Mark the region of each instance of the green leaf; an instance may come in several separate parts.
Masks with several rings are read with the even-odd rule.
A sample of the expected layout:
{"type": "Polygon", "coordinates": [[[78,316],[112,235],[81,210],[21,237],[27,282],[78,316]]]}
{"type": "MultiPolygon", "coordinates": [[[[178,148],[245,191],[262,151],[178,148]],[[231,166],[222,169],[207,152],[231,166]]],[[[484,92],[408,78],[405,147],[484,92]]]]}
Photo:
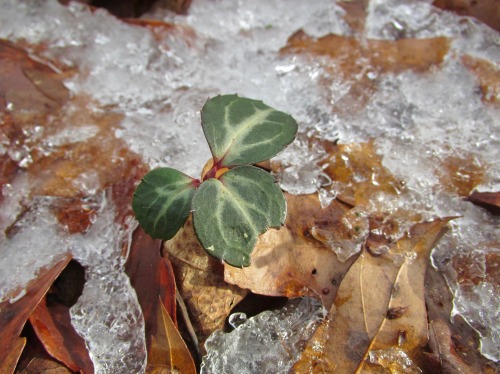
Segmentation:
{"type": "Polygon", "coordinates": [[[221,166],[232,166],[252,164],[269,159],[283,150],[294,140],[297,130],[297,123],[290,115],[272,108],[260,101],[239,97],[235,95],[223,95],[209,99],[202,108],[201,117],[204,133],[210,147],[215,163],[221,166]]]}
{"type": "Polygon", "coordinates": [[[279,227],[284,224],[286,216],[286,202],[283,194],[272,175],[254,166],[242,166],[231,169],[218,179],[212,178],[202,183],[193,197],[193,219],[195,232],[200,242],[210,255],[226,262],[231,265],[241,267],[250,265],[250,255],[256,243],[258,236],[271,227],[279,227]]]}
{"type": "Polygon", "coordinates": [[[174,169],[168,168],[158,168],[148,172],[138,186],[134,194],[132,205],[133,210],[137,219],[145,231],[154,238],[166,240],[171,239],[184,224],[189,214],[191,206],[191,202],[196,188],[194,183],[194,179],[174,169]]]}

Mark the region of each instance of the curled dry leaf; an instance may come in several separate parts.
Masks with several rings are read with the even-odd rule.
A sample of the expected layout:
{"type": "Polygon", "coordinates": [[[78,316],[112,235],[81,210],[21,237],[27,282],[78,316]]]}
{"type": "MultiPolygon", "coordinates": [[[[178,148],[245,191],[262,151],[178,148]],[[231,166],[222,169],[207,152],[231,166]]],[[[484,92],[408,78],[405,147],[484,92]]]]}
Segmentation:
{"type": "Polygon", "coordinates": [[[0,335],[0,342],[2,342],[2,348],[0,351],[0,373],[11,373],[13,368],[11,364],[17,361],[21,352],[24,344],[20,340],[19,336],[26,321],[40,301],[44,296],[54,281],[69,262],[71,257],[67,254],[55,264],[52,268],[44,270],[35,281],[31,282],[26,288],[26,292],[20,299],[11,301],[8,297],[0,305],[0,335]]]}
{"type": "Polygon", "coordinates": [[[194,328],[199,339],[201,351],[204,351],[203,343],[210,334],[217,329],[223,328],[225,319],[234,305],[241,301],[248,291],[224,282],[222,264],[210,257],[199,243],[194,232],[191,219],[188,219],[183,228],[170,240],[164,243],[164,254],[168,256],[172,263],[180,295],[185,302],[194,328]]]}
{"type": "MultiPolygon", "coordinates": [[[[343,279],[328,317],[318,329],[308,344],[301,358],[294,366],[295,373],[309,372],[313,373],[326,372],[352,373],[370,369],[365,367],[365,360],[374,347],[387,350],[385,357],[397,358],[402,354],[411,355],[416,347],[420,347],[427,340],[427,327],[423,288],[423,279],[430,251],[444,231],[448,219],[416,224],[409,234],[391,246],[388,253],[375,257],[364,251],[351,267],[343,279]],[[396,318],[386,319],[389,309],[408,308],[396,318]]],[[[383,362],[384,356],[379,356],[379,363],[383,362]]]]}
{"type": "MultiPolygon", "coordinates": [[[[52,374],[70,374],[74,372],[50,356],[34,334],[30,329],[23,330],[27,333],[27,345],[23,352],[15,371],[16,374],[33,374],[37,373],[52,374]]],[[[93,374],[91,372],[87,374],[93,374]]]]}
{"type": "Polygon", "coordinates": [[[225,280],[242,288],[247,288],[255,293],[272,296],[283,296],[287,297],[310,296],[320,299],[327,308],[332,304],[334,298],[343,275],[356,257],[352,257],[346,261],[341,261],[325,241],[319,240],[314,237],[314,228],[331,233],[335,236],[346,236],[346,227],[342,224],[342,220],[349,207],[337,201],[333,201],[327,209],[322,209],[316,195],[305,195],[297,196],[286,194],[288,210],[287,224],[279,230],[271,230],[260,236],[251,258],[251,266],[241,269],[225,265],[224,276],[225,280]]]}

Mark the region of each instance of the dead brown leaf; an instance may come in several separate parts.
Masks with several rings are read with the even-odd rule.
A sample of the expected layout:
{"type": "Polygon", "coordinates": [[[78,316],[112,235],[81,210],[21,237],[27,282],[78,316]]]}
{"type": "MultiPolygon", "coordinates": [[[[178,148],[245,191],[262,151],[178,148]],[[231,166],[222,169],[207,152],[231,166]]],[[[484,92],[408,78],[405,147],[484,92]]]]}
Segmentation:
{"type": "Polygon", "coordinates": [[[63,80],[68,77],[68,73],[57,71],[44,64],[31,59],[25,51],[5,41],[0,41],[0,111],[1,115],[0,122],[0,137],[3,142],[10,142],[12,149],[10,153],[5,152],[0,155],[0,184],[10,183],[23,165],[23,160],[26,155],[26,151],[39,141],[36,136],[38,127],[47,125],[49,115],[59,110],[69,97],[68,91],[63,84],[63,80]]]}
{"type": "Polygon", "coordinates": [[[345,236],[348,241],[351,234],[341,221],[349,211],[349,207],[337,201],[333,201],[327,208],[322,209],[316,195],[305,195],[297,196],[286,194],[288,214],[286,225],[279,230],[270,230],[261,236],[251,256],[251,266],[242,269],[225,265],[225,280],[242,288],[247,288],[254,292],[262,295],[291,297],[308,296],[319,298],[328,309],[332,303],[343,275],[354,261],[356,256],[352,257],[346,261],[340,261],[327,242],[327,238],[319,237],[318,231],[325,232],[337,237],[345,236]]]}
{"type": "Polygon", "coordinates": [[[376,149],[373,139],[365,143],[337,144],[328,143],[324,142],[323,144],[328,155],[320,164],[326,174],[335,182],[342,183],[343,189],[338,195],[338,199],[352,206],[368,205],[369,202],[373,200],[373,195],[381,193],[393,196],[395,196],[405,190],[402,181],[396,179],[382,164],[381,156],[376,153],[376,149]]]}
{"type": "Polygon", "coordinates": [[[369,0],[352,0],[350,1],[342,1],[337,3],[345,12],[344,19],[347,23],[354,33],[362,35],[364,33],[365,25],[365,21],[367,14],[367,9],[369,4],[369,0]]]}
{"type": "Polygon", "coordinates": [[[463,16],[469,16],[474,17],[500,32],[500,8],[497,0],[483,0],[479,1],[475,0],[434,0],[433,5],[442,9],[451,11],[463,16]]]}
{"type": "Polygon", "coordinates": [[[495,215],[500,215],[500,192],[483,192],[473,191],[468,198],[469,201],[486,209],[491,213],[495,215]]]}
{"type": "Polygon", "coordinates": [[[25,347],[27,340],[26,338],[22,338],[18,337],[17,339],[13,339],[10,347],[10,351],[3,355],[4,361],[0,363],[0,369],[2,373],[14,373],[20,357],[25,347]]]}
{"type": "Polygon", "coordinates": [[[461,59],[462,63],[469,69],[476,78],[481,89],[483,100],[495,104],[500,104],[500,72],[498,67],[492,63],[486,60],[468,55],[464,55],[461,59]]]}
{"type": "Polygon", "coordinates": [[[64,364],[74,372],[93,373],[94,369],[83,339],[76,332],[72,326],[68,307],[59,303],[48,303],[45,297],[38,305],[31,315],[29,319],[35,332],[49,354],[64,364]]]}
{"type": "Polygon", "coordinates": [[[2,343],[2,348],[0,351],[0,372],[5,373],[13,373],[8,369],[12,369],[12,363],[18,360],[15,356],[21,353],[21,349],[23,344],[19,337],[22,329],[26,321],[52,284],[57,277],[70,261],[71,257],[67,254],[51,268],[41,272],[37,279],[29,284],[26,288],[26,293],[19,300],[11,302],[8,298],[0,304],[0,340],[2,343]],[[9,366],[4,368],[4,364],[9,366]]]}
{"type": "Polygon", "coordinates": [[[184,226],[173,239],[165,242],[164,247],[164,253],[172,261],[180,295],[185,302],[194,328],[200,341],[200,350],[204,352],[203,342],[215,330],[223,328],[225,319],[231,310],[249,291],[224,282],[223,268],[222,264],[209,256],[199,243],[192,227],[192,220],[188,219],[184,226]]]}
{"type": "Polygon", "coordinates": [[[372,341],[363,361],[357,371],[361,372],[373,370],[370,364],[377,364],[394,372],[420,372],[418,367],[422,366],[423,359],[422,352],[427,343],[428,338],[427,315],[425,301],[424,280],[431,250],[446,230],[445,225],[449,222],[450,218],[438,220],[417,226],[411,231],[410,235],[420,238],[413,246],[412,252],[409,252],[398,272],[392,291],[386,316],[372,341]]]}
{"type": "Polygon", "coordinates": [[[373,345],[380,340],[391,342],[391,348],[400,349],[397,342],[411,341],[413,345],[420,346],[424,339],[422,334],[426,329],[421,320],[426,318],[425,307],[422,312],[423,294],[423,278],[428,259],[428,254],[442,233],[448,219],[416,224],[408,235],[393,244],[388,252],[382,255],[375,257],[364,251],[351,267],[343,279],[328,318],[315,333],[309,342],[301,358],[294,367],[296,373],[308,372],[314,373],[325,372],[352,373],[364,368],[363,363],[373,345]],[[406,321],[404,332],[413,329],[414,334],[395,332],[386,328],[392,321],[396,326],[402,321],[406,321]],[[415,323],[406,316],[419,315],[415,323]],[[416,284],[413,290],[413,281],[419,281],[421,277],[422,285],[416,284]],[[382,338],[385,333],[389,338],[382,338]],[[413,257],[415,262],[410,262],[413,257]]]}
{"type": "Polygon", "coordinates": [[[68,374],[75,373],[65,366],[48,355],[47,353],[41,345],[41,343],[37,341],[36,336],[28,336],[28,344],[24,351],[16,370],[16,374],[38,374],[42,373],[46,374],[68,374]]]}
{"type": "Polygon", "coordinates": [[[157,302],[157,330],[151,340],[151,345],[148,357],[148,362],[147,373],[177,373],[196,374],[196,367],[189,351],[179,332],[162,302],[157,302]]]}
{"type": "Polygon", "coordinates": [[[453,296],[443,275],[429,265],[426,272],[425,285],[425,296],[429,325],[429,353],[424,354],[430,363],[435,362],[444,374],[467,373],[496,373],[500,368],[500,364],[491,362],[481,355],[480,351],[479,334],[461,317],[456,315],[450,320],[453,307],[453,296]]]}
{"type": "Polygon", "coordinates": [[[484,181],[486,173],[485,170],[486,166],[479,157],[470,153],[459,155],[452,154],[444,158],[433,157],[433,160],[437,166],[434,172],[440,181],[439,186],[446,191],[461,196],[466,197],[479,185],[484,181]]]}
{"type": "Polygon", "coordinates": [[[158,326],[158,320],[157,316],[160,302],[176,325],[176,302],[175,279],[172,267],[169,260],[161,257],[162,242],[159,240],[154,240],[139,227],[134,233],[130,252],[125,266],[125,270],[130,279],[131,284],[136,291],[138,300],[144,316],[145,324],[146,341],[148,352],[151,348],[151,338],[157,334],[158,326]]]}

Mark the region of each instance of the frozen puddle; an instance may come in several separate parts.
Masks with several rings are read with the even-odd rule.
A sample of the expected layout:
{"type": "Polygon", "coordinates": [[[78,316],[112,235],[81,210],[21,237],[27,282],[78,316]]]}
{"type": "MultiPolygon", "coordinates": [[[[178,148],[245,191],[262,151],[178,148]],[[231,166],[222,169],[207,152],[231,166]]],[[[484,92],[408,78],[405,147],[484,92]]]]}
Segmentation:
{"type": "MultiPolygon", "coordinates": [[[[64,82],[72,95],[87,95],[99,104],[89,111],[108,111],[124,115],[121,125],[114,130],[114,136],[124,141],[132,151],[142,155],[149,166],[168,165],[197,177],[209,155],[199,122],[199,110],[208,97],[221,93],[234,93],[259,99],[294,116],[300,124],[298,141],[278,158],[287,172],[279,175],[283,188],[295,193],[319,192],[325,205],[344,186],[335,184],[326,191],[321,168],[316,163],[327,156],[320,146],[310,149],[312,141],[362,142],[372,138],[386,168],[405,183],[406,191],[396,202],[380,199],[379,204],[395,212],[399,207],[420,212],[425,218],[458,215],[463,217],[452,222],[453,232],[443,239],[432,255],[434,266],[443,271],[455,296],[454,313],[459,313],[482,334],[482,354],[493,360],[500,359],[498,283],[492,283],[487,271],[487,258],[498,253],[498,220],[464,200],[459,192],[446,189],[438,166],[454,156],[483,170],[480,190],[497,192],[500,188],[500,117],[498,108],[483,101],[473,74],[464,65],[462,58],[465,54],[496,63],[500,60],[499,35],[484,25],[431,8],[430,1],[371,1],[363,35],[352,29],[344,19],[344,10],[330,0],[306,1],[255,0],[251,2],[239,0],[194,1],[188,16],[176,16],[158,9],[149,16],[181,25],[170,37],[156,38],[150,30],[126,24],[100,10],[93,12],[75,2],[65,8],[55,0],[38,2],[5,0],[0,15],[0,38],[49,47],[37,57],[75,68],[80,72],[64,82]],[[338,81],[324,66],[321,58],[278,53],[290,36],[300,29],[313,38],[330,34],[387,40],[444,36],[450,38],[450,48],[442,64],[419,74],[411,71],[376,73],[367,65],[364,74],[375,83],[366,105],[358,111],[346,114],[332,113],[332,107],[342,99],[352,81],[338,81]],[[465,259],[464,265],[473,263],[479,282],[463,281],[453,259],[465,259]]],[[[34,208],[17,234],[1,241],[6,254],[0,258],[0,298],[22,288],[43,268],[50,265],[68,250],[89,270],[84,293],[72,310],[72,323],[86,341],[97,372],[143,371],[146,357],[143,336],[143,323],[134,292],[124,273],[120,245],[130,233],[133,224],[123,227],[113,222],[114,203],[94,186],[85,189],[98,207],[95,222],[86,234],[69,236],[61,230],[49,209],[58,200],[50,197],[33,197],[34,208]]],[[[32,191],[32,183],[21,172],[11,185],[3,185],[2,217],[14,217],[21,211],[20,204],[32,191]]],[[[48,140],[71,143],[85,138],[82,131],[75,131],[73,140],[70,131],[48,140]]],[[[1,152],[9,152],[8,146],[2,145],[1,152]]]]}

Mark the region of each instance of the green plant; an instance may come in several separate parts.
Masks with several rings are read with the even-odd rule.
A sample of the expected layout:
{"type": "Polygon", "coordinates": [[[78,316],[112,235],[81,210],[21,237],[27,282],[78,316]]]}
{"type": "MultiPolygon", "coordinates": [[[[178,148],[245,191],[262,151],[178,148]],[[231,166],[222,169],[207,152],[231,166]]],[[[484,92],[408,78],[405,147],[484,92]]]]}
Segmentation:
{"type": "Polygon", "coordinates": [[[132,206],[137,219],[146,232],[154,238],[166,240],[171,239],[184,224],[192,210],[194,228],[199,241],[210,255],[231,265],[240,267],[250,265],[250,256],[258,237],[269,228],[283,226],[286,216],[286,201],[273,176],[260,168],[251,165],[269,159],[279,153],[294,140],[297,130],[297,123],[290,115],[272,108],[259,101],[232,95],[223,95],[208,99],[201,111],[202,127],[213,157],[208,163],[200,180],[192,178],[174,169],[168,168],[157,168],[146,174],[135,191],[132,206]]]}

